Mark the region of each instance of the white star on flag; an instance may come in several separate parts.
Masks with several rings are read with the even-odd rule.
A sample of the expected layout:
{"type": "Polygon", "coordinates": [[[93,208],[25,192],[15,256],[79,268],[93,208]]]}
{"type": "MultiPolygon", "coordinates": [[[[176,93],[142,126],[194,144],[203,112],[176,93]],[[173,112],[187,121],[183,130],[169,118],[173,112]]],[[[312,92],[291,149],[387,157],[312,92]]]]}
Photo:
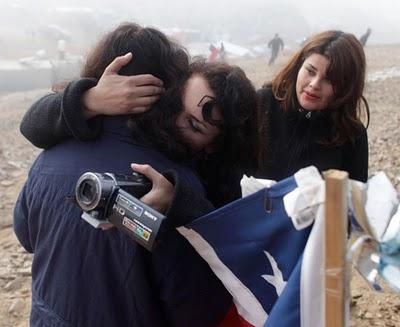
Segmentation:
{"type": "Polygon", "coordinates": [[[262,275],[263,278],[269,283],[275,287],[278,296],[280,296],[285,287],[287,282],[283,280],[283,276],[281,271],[278,267],[277,263],[273,257],[274,256],[270,255],[267,251],[264,251],[271,265],[273,271],[273,275],[262,275]]]}

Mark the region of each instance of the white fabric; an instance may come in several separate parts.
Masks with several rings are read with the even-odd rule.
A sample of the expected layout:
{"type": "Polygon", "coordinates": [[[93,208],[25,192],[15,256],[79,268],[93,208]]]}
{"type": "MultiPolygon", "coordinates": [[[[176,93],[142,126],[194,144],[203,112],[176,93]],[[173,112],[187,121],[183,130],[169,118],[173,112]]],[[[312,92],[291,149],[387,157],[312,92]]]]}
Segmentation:
{"type": "Polygon", "coordinates": [[[200,255],[200,256],[206,260],[215,274],[223,283],[225,287],[232,295],[234,303],[240,315],[247,321],[256,327],[262,327],[267,319],[268,315],[251,291],[241,282],[223,262],[219,259],[212,246],[195,231],[182,226],[176,229],[187,239],[200,255]]]}
{"type": "Polygon", "coordinates": [[[385,232],[391,218],[399,204],[399,200],[395,189],[388,178],[383,172],[380,172],[368,180],[366,211],[369,223],[375,238],[379,241],[381,241],[382,237],[385,232]]]}
{"type": "Polygon", "coordinates": [[[323,272],[324,260],[325,242],[324,235],[325,219],[324,215],[325,205],[319,205],[317,211],[315,221],[304,251],[301,271],[300,294],[301,327],[324,327],[325,308],[324,283],[324,270],[323,272]]]}
{"type": "Polygon", "coordinates": [[[291,217],[293,224],[298,231],[312,224],[318,208],[320,204],[324,203],[325,199],[325,184],[318,170],[313,166],[310,167],[304,168],[295,173],[294,177],[298,186],[296,189],[284,196],[283,200],[287,214],[291,217]]]}
{"type": "Polygon", "coordinates": [[[277,183],[276,182],[276,181],[265,179],[258,179],[251,176],[252,177],[246,177],[248,176],[244,175],[243,176],[240,183],[242,192],[242,197],[244,197],[257,192],[258,191],[264,188],[268,188],[277,183]]]}

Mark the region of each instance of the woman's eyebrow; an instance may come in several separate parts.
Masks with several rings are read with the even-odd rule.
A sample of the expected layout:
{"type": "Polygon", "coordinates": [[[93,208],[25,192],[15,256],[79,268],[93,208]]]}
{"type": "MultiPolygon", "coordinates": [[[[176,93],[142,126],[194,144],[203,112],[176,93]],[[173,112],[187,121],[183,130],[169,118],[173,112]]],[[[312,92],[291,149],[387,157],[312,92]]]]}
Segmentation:
{"type": "Polygon", "coordinates": [[[307,64],[314,70],[317,71],[317,68],[310,63],[307,64]]]}
{"type": "MultiPolygon", "coordinates": [[[[205,103],[203,103],[205,99],[208,100],[214,100],[216,99],[212,96],[208,95],[204,95],[198,103],[197,107],[198,105],[199,107],[205,104],[205,103]]],[[[208,101],[205,102],[207,103],[208,101]]]]}

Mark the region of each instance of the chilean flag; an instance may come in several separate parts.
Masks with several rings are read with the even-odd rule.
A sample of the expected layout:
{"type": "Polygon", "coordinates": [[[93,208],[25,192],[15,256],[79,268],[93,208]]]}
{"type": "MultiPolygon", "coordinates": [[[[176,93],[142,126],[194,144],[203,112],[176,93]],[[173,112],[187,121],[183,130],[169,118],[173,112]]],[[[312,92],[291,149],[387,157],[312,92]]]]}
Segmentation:
{"type": "Polygon", "coordinates": [[[251,326],[321,326],[321,309],[317,313],[322,297],[321,289],[322,285],[321,267],[322,261],[322,227],[315,217],[323,217],[324,183],[316,168],[309,167],[269,188],[263,188],[254,193],[227,205],[200,218],[178,230],[208,263],[214,272],[232,295],[235,307],[228,316],[224,326],[233,325],[236,311],[240,317],[240,323],[234,325],[251,326]]]}

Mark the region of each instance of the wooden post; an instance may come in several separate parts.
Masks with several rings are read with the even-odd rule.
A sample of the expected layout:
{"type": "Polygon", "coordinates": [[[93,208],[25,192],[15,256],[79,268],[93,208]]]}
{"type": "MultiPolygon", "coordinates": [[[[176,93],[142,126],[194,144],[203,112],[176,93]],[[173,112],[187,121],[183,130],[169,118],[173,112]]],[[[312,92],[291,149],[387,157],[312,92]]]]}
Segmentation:
{"type": "Polygon", "coordinates": [[[329,170],[323,173],[326,182],[325,209],[325,327],[345,327],[346,310],[345,305],[345,290],[348,285],[346,285],[346,255],[347,233],[348,220],[347,219],[347,201],[348,173],[343,171],[335,170],[329,170]]]}

